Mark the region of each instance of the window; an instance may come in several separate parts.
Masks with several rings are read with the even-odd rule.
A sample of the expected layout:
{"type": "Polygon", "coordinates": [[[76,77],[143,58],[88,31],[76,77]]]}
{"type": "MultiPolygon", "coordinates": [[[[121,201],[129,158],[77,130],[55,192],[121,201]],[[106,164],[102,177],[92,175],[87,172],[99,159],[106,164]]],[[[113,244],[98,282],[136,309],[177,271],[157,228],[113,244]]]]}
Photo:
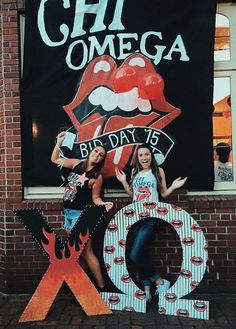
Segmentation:
{"type": "Polygon", "coordinates": [[[215,64],[214,92],[213,105],[214,110],[213,113],[213,154],[215,166],[215,190],[231,190],[236,189],[236,140],[234,132],[236,129],[236,99],[234,87],[236,83],[236,53],[235,30],[236,14],[235,12],[235,4],[221,4],[223,5],[218,5],[216,19],[215,48],[214,54],[215,64]]]}

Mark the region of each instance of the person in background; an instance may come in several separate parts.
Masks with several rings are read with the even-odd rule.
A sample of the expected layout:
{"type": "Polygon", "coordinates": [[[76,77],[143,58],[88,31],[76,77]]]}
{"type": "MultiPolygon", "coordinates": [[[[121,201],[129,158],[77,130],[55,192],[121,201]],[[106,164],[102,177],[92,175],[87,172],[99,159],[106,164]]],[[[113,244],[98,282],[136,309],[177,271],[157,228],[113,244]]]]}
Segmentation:
{"type": "Polygon", "coordinates": [[[215,182],[224,181],[232,181],[233,179],[232,163],[230,161],[229,163],[229,158],[231,150],[231,146],[228,144],[223,142],[219,142],[215,147],[216,157],[216,161],[215,159],[214,164],[215,182]]]}
{"type": "MultiPolygon", "coordinates": [[[[172,182],[171,186],[167,188],[164,170],[160,167],[157,164],[151,149],[148,145],[138,145],[137,154],[136,165],[131,174],[131,181],[129,184],[126,179],[126,175],[123,171],[116,167],[116,177],[122,184],[126,192],[133,198],[133,202],[135,202],[143,200],[149,202],[158,202],[159,198],[159,194],[164,198],[168,197],[175,190],[183,186],[187,178],[182,179],[179,177],[172,182]]],[[[136,267],[140,278],[142,281],[146,295],[146,300],[150,301],[152,298],[150,286],[154,283],[156,286],[155,294],[164,293],[170,286],[170,282],[162,278],[150,264],[147,255],[148,247],[156,230],[156,218],[149,218],[140,225],[135,227],[133,232],[134,240],[131,247],[129,257],[136,267]]]]}
{"type": "MultiPolygon", "coordinates": [[[[64,158],[60,157],[60,152],[61,146],[66,135],[66,131],[63,131],[57,135],[57,141],[51,156],[51,161],[56,164],[62,166],[71,170],[67,178],[67,184],[65,188],[63,199],[64,217],[64,224],[67,234],[70,234],[71,230],[76,222],[79,218],[85,206],[91,204],[100,205],[104,205],[108,212],[113,206],[113,202],[104,202],[100,196],[103,179],[101,173],[107,154],[106,149],[102,146],[97,146],[93,149],[92,149],[86,160],[82,160],[75,158],[64,158]]],[[[102,274],[99,262],[92,249],[92,242],[90,238],[84,249],[82,256],[96,280],[98,289],[102,290],[104,288],[105,284],[102,274]]]]}

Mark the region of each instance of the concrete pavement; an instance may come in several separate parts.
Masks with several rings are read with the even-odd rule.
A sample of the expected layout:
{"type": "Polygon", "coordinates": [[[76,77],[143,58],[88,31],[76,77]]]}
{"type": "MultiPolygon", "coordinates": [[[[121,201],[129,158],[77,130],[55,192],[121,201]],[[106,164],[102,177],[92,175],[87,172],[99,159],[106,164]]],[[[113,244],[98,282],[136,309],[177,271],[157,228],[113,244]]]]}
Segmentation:
{"type": "Polygon", "coordinates": [[[155,299],[151,302],[145,314],[139,313],[120,311],[113,311],[112,315],[86,316],[79,304],[73,302],[72,296],[63,294],[57,296],[45,320],[36,322],[20,323],[18,322],[21,315],[31,296],[21,295],[0,295],[0,329],[29,329],[33,328],[44,329],[157,329],[203,329],[207,328],[216,329],[236,329],[236,295],[226,295],[222,294],[210,295],[195,295],[194,297],[210,301],[210,320],[200,320],[188,318],[162,315],[157,314],[157,300],[155,299]]]}

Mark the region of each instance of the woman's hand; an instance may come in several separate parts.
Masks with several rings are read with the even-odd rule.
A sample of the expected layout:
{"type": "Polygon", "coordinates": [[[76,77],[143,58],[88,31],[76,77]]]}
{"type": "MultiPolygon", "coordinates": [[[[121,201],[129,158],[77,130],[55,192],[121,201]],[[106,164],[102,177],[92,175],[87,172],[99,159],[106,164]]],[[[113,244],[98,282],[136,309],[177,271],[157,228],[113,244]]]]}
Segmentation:
{"type": "Polygon", "coordinates": [[[185,183],[187,179],[187,177],[183,178],[183,179],[180,177],[178,177],[178,178],[174,180],[172,184],[172,188],[175,190],[181,188],[185,183]]]}
{"type": "Polygon", "coordinates": [[[107,212],[111,210],[113,208],[114,204],[113,202],[106,202],[104,203],[105,207],[105,208],[107,212]]]}
{"type": "Polygon", "coordinates": [[[56,144],[60,147],[64,139],[65,139],[66,133],[67,132],[63,131],[62,132],[58,134],[56,138],[57,140],[56,144]]]}
{"type": "Polygon", "coordinates": [[[115,167],[115,171],[117,179],[122,183],[126,181],[126,173],[125,175],[124,171],[121,170],[117,167],[115,167]]]}

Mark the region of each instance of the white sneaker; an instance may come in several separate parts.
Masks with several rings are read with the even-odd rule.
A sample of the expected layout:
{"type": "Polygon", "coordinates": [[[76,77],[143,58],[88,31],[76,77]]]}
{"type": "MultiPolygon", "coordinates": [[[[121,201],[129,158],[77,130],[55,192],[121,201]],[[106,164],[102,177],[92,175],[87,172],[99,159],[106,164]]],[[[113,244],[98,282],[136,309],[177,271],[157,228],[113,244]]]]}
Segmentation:
{"type": "Polygon", "coordinates": [[[146,297],[146,301],[149,302],[152,300],[152,296],[150,292],[151,291],[145,291],[146,297]]]}
{"type": "Polygon", "coordinates": [[[155,295],[164,293],[164,292],[168,290],[170,286],[170,282],[167,280],[163,279],[163,283],[161,284],[156,286],[156,290],[155,295]]]}

